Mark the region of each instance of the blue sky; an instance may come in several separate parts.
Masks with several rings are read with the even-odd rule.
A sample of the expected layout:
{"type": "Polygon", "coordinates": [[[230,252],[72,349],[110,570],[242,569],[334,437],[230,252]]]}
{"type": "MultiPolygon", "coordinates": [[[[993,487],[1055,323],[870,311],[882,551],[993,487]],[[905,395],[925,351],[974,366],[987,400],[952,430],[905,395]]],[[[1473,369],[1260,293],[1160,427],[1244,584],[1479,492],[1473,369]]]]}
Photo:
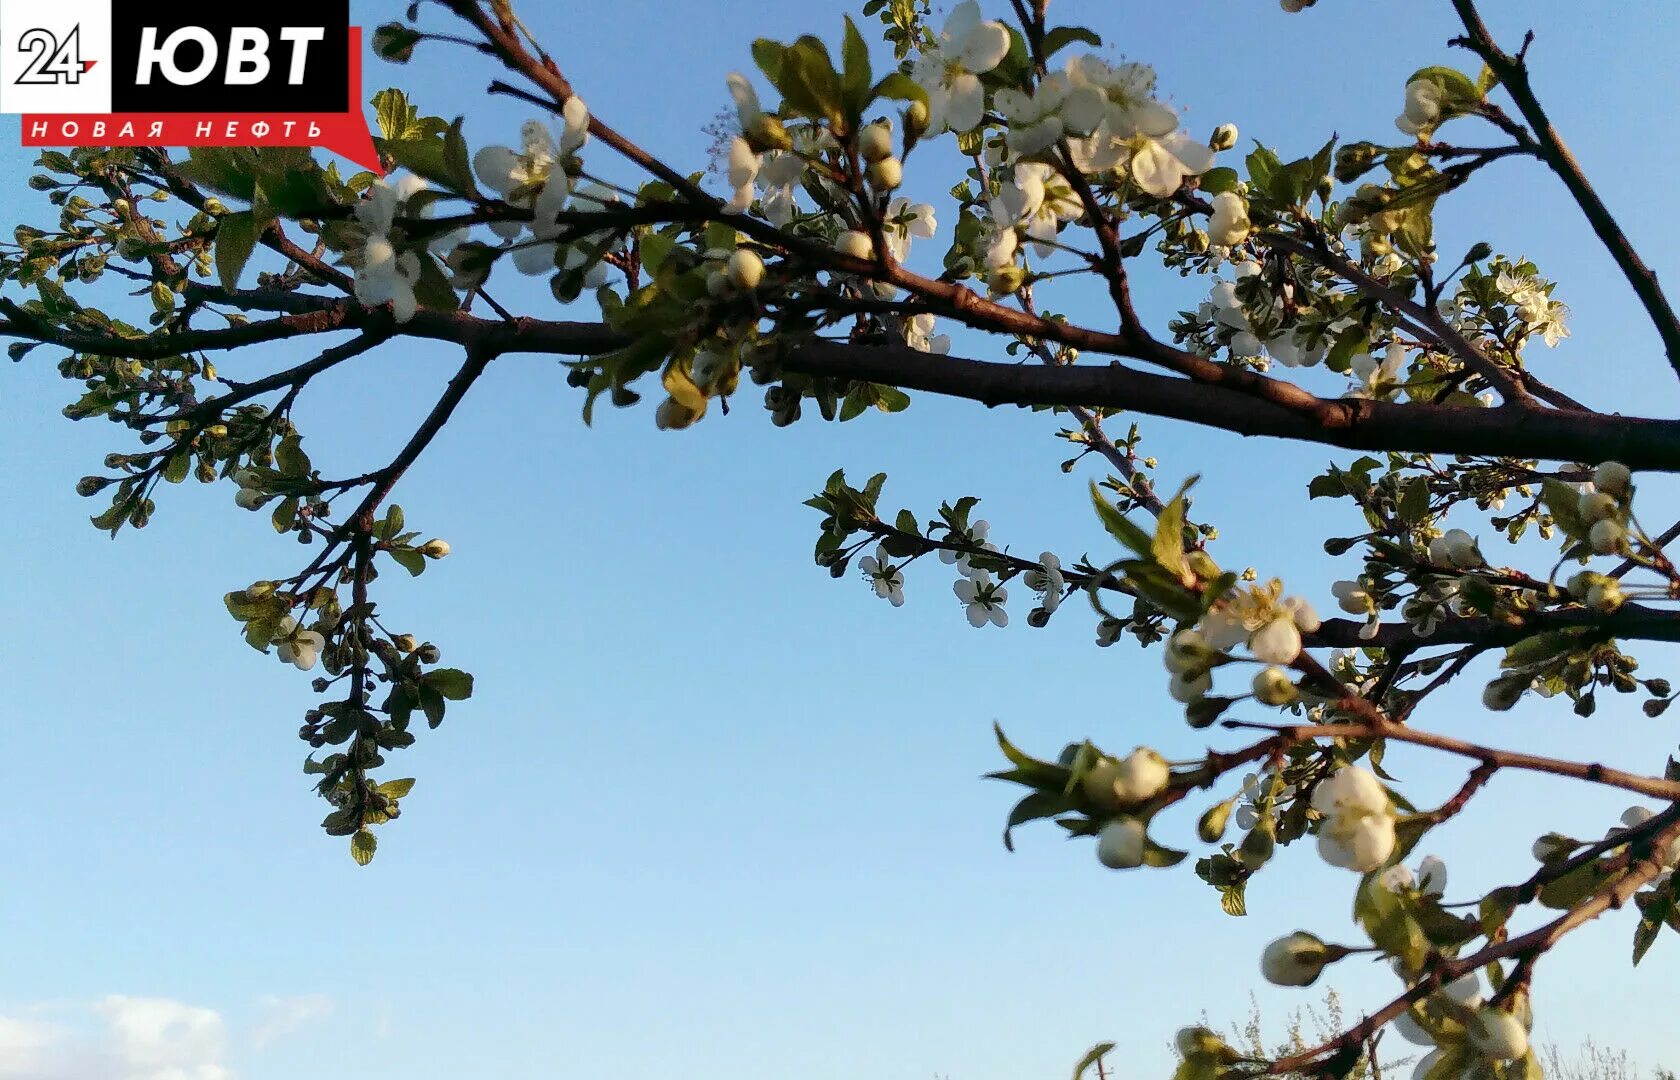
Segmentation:
{"type": "MultiPolygon", "coordinates": [[[[290,574],[301,552],[234,507],[226,485],[170,491],[151,527],[114,543],[92,529],[71,486],[120,443],[111,427],[59,418],[72,393],[42,351],[5,371],[0,404],[0,541],[11,558],[0,660],[7,691],[0,760],[5,982],[0,995],[0,1077],[57,1080],[98,1076],[280,1079],[311,1071],[376,1078],[685,1076],[991,1080],[1061,1074],[1094,1041],[1116,1040],[1124,1075],[1166,1074],[1172,1031],[1200,1015],[1237,1021],[1255,992],[1272,1018],[1317,996],[1269,990],[1255,965],[1265,941],[1300,926],[1348,941],[1349,878],[1297,848],[1250,888],[1248,918],[1229,919],[1190,870],[1114,875],[1046,829],[1023,831],[1011,856],[998,841],[1011,793],[977,777],[996,765],[992,720],[1041,753],[1084,735],[1121,751],[1140,741],[1189,757],[1207,741],[1181,724],[1155,654],[1092,647],[1091,620],[1071,604],[1048,629],[970,630],[938,569],[914,567],[901,611],[811,565],[816,516],[799,504],[833,468],[890,474],[884,502],[928,516],[941,499],[980,494],[995,539],[1025,554],[1106,550],[1049,416],[917,398],[907,414],[772,430],[750,396],[686,434],[655,433],[649,409],[605,413],[586,431],[558,367],[537,357],[500,359],[398,493],[413,526],[450,539],[456,553],[417,582],[382,580],[384,611],[478,676],[478,695],[393,766],[420,782],[367,870],[314,827],[323,811],[298,768],[308,680],[243,646],[219,596],[256,578],[290,574]]],[[[1097,27],[1120,56],[1152,62],[1195,135],[1228,120],[1287,153],[1310,153],[1329,135],[1388,137],[1407,74],[1426,63],[1461,63],[1446,3],[1330,1],[1290,18],[1268,0],[1131,5],[1055,0],[1053,18],[1097,27]]],[[[1536,27],[1535,80],[1561,129],[1661,276],[1680,278],[1649,183],[1674,174],[1675,16],[1667,4],[1488,3],[1501,36],[1536,27]]],[[[525,16],[597,113],[670,160],[699,166],[729,69],[750,70],[750,39],[838,33],[842,6],[619,0],[606,18],[528,3],[525,16]]],[[[1538,359],[1545,376],[1595,405],[1671,416],[1680,400],[1652,333],[1556,183],[1530,166],[1502,164],[1441,215],[1444,251],[1483,241],[1536,259],[1574,310],[1574,339],[1538,359]]],[[[1281,576],[1328,609],[1328,582],[1357,568],[1320,552],[1320,537],[1356,530],[1346,506],[1306,502],[1305,481],[1331,454],[1141,421],[1166,483],[1199,471],[1197,514],[1220,524],[1219,559],[1281,576]]],[[[1570,1045],[1589,1035],[1651,1065],[1677,1066],[1661,1023],[1680,951],[1666,939],[1630,974],[1628,918],[1588,928],[1542,965],[1535,1003],[1545,1037],[1570,1045]]],[[[448,349],[405,342],[306,392],[299,415],[317,464],[343,474],[387,461],[454,369],[448,349]]],[[[1527,875],[1529,839],[1547,829],[1596,836],[1627,803],[1559,783],[1504,776],[1428,848],[1447,858],[1459,896],[1527,875]]],[[[1588,722],[1545,703],[1490,717],[1468,687],[1419,722],[1491,742],[1659,771],[1674,729],[1613,701],[1588,722]]],[[[524,108],[482,95],[491,72],[477,57],[430,45],[408,69],[369,63],[366,86],[405,85],[425,112],[466,113],[472,143],[514,141],[524,108]]],[[[1463,775],[1397,752],[1390,759],[1420,805],[1448,795],[1463,775]]],[[[1349,960],[1328,979],[1356,1009],[1387,999],[1392,979],[1349,960]]],[[[1157,327],[1195,295],[1174,277],[1144,275],[1138,301],[1157,327]]],[[[300,356],[286,345],[227,356],[221,370],[240,379],[300,356]]],[[[0,175],[19,176],[28,161],[10,117],[0,124],[0,175]]],[[[910,191],[934,199],[950,178],[912,160],[910,191]]],[[[551,311],[545,288],[502,288],[503,301],[551,311]]],[[[43,205],[15,183],[4,203],[14,219],[43,205]]],[[[373,26],[401,5],[356,2],[357,21],[373,26]]],[[[958,336],[957,351],[989,356],[987,343],[958,336]]],[[[1189,841],[1190,813],[1160,827],[1189,841]]],[[[1069,314],[1105,317],[1076,296],[1069,314]]]]}

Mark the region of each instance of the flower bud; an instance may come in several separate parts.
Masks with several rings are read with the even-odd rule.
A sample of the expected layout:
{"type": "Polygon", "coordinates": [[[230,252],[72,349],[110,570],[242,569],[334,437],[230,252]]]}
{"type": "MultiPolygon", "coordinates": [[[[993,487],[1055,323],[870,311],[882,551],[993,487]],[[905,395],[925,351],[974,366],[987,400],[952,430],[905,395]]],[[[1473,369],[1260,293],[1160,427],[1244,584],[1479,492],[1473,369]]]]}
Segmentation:
{"type": "Polygon", "coordinates": [[[1601,491],[1587,491],[1581,493],[1578,502],[1578,513],[1584,520],[1594,523],[1613,518],[1618,511],[1619,505],[1616,498],[1609,494],[1601,491]]]}
{"type": "Polygon", "coordinates": [[[430,665],[438,663],[441,658],[441,652],[437,646],[428,642],[421,645],[417,651],[418,658],[425,664],[430,665]]]}
{"type": "Polygon", "coordinates": [[[431,559],[441,559],[450,554],[451,548],[448,542],[442,539],[434,538],[426,542],[420,549],[422,554],[431,559]]]}
{"type": "Polygon", "coordinates": [[[1275,986],[1308,987],[1317,980],[1326,964],[1331,960],[1330,948],[1320,938],[1302,931],[1298,931],[1274,941],[1265,948],[1261,960],[1261,970],[1264,977],[1275,986]]]}
{"type": "Polygon", "coordinates": [[[400,653],[407,654],[415,651],[418,645],[418,640],[411,634],[402,634],[393,639],[392,643],[400,653]]]}
{"type": "MultiPolygon", "coordinates": [[[[1107,813],[1120,809],[1121,802],[1116,792],[1115,783],[1117,772],[1117,762],[1112,758],[1104,756],[1088,768],[1082,776],[1081,786],[1086,799],[1094,807],[1107,813]]],[[[1078,755],[1078,743],[1068,748],[1078,755]]],[[[1071,759],[1064,764],[1072,764],[1071,759]]]]}
{"type": "Polygon", "coordinates": [[[1153,749],[1138,747],[1127,757],[1115,763],[1112,784],[1115,795],[1123,805],[1135,805],[1147,802],[1166,790],[1171,780],[1170,770],[1164,758],[1153,749]]]}
{"type": "Polygon", "coordinates": [[[1143,864],[1145,851],[1145,827],[1140,821],[1129,817],[1122,817],[1109,821],[1098,834],[1097,856],[1102,865],[1111,869],[1125,869],[1138,867],[1143,864]]]}
{"type": "Polygon", "coordinates": [[[929,108],[925,102],[918,100],[912,100],[903,113],[907,144],[911,143],[920,138],[926,131],[930,123],[931,118],[929,108]]]}
{"type": "Polygon", "coordinates": [[[1270,860],[1275,852],[1276,842],[1272,826],[1269,820],[1262,820],[1261,823],[1247,833],[1238,848],[1237,855],[1242,864],[1251,871],[1257,870],[1270,860]]]}
{"type": "Polygon", "coordinates": [[[656,408],[655,418],[656,426],[661,430],[680,430],[691,426],[698,418],[698,414],[678,402],[673,398],[668,398],[656,408]]]}
{"type": "Polygon", "coordinates": [[[891,132],[885,124],[875,123],[864,126],[859,134],[858,145],[860,154],[865,161],[872,163],[891,157],[893,152],[891,132]]]}
{"type": "Polygon", "coordinates": [[[241,487],[235,496],[235,504],[243,509],[257,511],[269,498],[259,491],[249,488],[241,487]]]}
{"type": "Polygon", "coordinates": [[[1370,142],[1354,142],[1341,147],[1335,153],[1334,175],[1337,180],[1346,183],[1351,183],[1370,170],[1378,160],[1379,148],[1370,142]]]}
{"type": "Polygon", "coordinates": [[[752,151],[762,153],[772,150],[792,150],[793,142],[785,127],[779,119],[772,115],[760,113],[752,122],[743,134],[752,151]]]}
{"type": "Polygon", "coordinates": [[[1588,590],[1584,603],[1593,610],[1605,614],[1612,613],[1622,605],[1625,599],[1618,580],[1607,578],[1588,590]]]}
{"type": "Polygon", "coordinates": [[[266,599],[275,593],[275,583],[268,581],[260,581],[254,583],[246,588],[243,594],[246,601],[255,603],[266,599]]]}
{"type": "Polygon", "coordinates": [[[96,494],[113,482],[112,478],[91,475],[81,478],[78,482],[75,489],[78,495],[86,497],[96,494]]]}
{"type": "Polygon", "coordinates": [[[1209,141],[1209,147],[1216,152],[1226,150],[1235,146],[1240,136],[1236,124],[1226,123],[1215,128],[1209,141]]]}
{"type": "Polygon", "coordinates": [[[1579,846],[1579,842],[1555,832],[1549,832],[1536,839],[1531,848],[1531,853],[1537,861],[1545,863],[1566,858],[1579,846]]]}
{"type": "Polygon", "coordinates": [[[1482,697],[1484,707],[1492,711],[1507,711],[1515,705],[1529,685],[1530,680],[1523,678],[1501,678],[1490,682],[1484,690],[1482,697]]]}
{"type": "Polygon", "coordinates": [[[849,230],[841,233],[837,238],[835,244],[836,250],[842,254],[859,259],[869,259],[873,257],[873,242],[867,234],[854,230],[849,230]]]}
{"type": "Polygon", "coordinates": [[[871,187],[878,191],[892,191],[902,184],[903,176],[902,163],[895,157],[889,156],[873,163],[867,168],[866,177],[871,187]]]}
{"type": "Polygon", "coordinates": [[[1263,704],[1276,707],[1288,705],[1297,699],[1298,693],[1295,685],[1288,674],[1282,668],[1275,666],[1268,666],[1258,673],[1253,680],[1253,691],[1256,698],[1263,704]]]}
{"type": "Polygon", "coordinates": [[[727,266],[728,281],[737,291],[750,292],[756,289],[763,278],[765,267],[761,257],[754,251],[739,247],[730,257],[727,266]]]}
{"type": "Polygon", "coordinates": [[[1589,534],[1589,545],[1596,554],[1607,555],[1616,553],[1625,547],[1626,531],[1618,522],[1611,520],[1600,520],[1593,525],[1589,534]]]}
{"type": "Polygon", "coordinates": [[[1519,1018],[1502,1009],[1487,1007],[1478,1010],[1471,1018],[1466,1028],[1468,1044],[1483,1055],[1496,1060],[1515,1060],[1528,1054],[1529,1044],[1528,1034],[1519,1018]]]}
{"type": "Polygon", "coordinates": [[[1212,844],[1220,841],[1225,833],[1229,818],[1235,799],[1216,804],[1205,812],[1198,821],[1197,830],[1198,836],[1203,842],[1212,844]]]}
{"type": "Polygon", "coordinates": [[[1593,475],[1593,482],[1597,490],[1619,499],[1626,499],[1632,494],[1631,473],[1627,466],[1619,462],[1609,461],[1598,466],[1593,475]]]}

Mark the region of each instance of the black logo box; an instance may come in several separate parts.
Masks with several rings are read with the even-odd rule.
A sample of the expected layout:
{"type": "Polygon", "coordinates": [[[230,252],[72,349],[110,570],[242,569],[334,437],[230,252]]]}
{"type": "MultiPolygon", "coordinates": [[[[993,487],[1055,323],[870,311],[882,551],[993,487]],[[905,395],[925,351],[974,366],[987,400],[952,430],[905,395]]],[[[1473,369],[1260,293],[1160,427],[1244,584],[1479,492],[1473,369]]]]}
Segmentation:
{"type": "MultiPolygon", "coordinates": [[[[120,113],[343,113],[349,111],[349,0],[307,0],[286,4],[246,1],[230,6],[247,12],[231,15],[229,3],[196,1],[162,3],[113,0],[113,111],[120,113]],[[162,45],[176,29],[190,26],[203,27],[217,42],[216,64],[202,80],[190,86],[172,85],[163,67],[153,66],[149,86],[136,83],[143,30],[155,26],[157,44],[162,45]],[[262,83],[227,86],[228,50],[233,27],[254,27],[267,32],[269,71],[262,83]],[[323,39],[309,43],[302,84],[289,84],[293,45],[279,36],[286,27],[322,27],[323,39]]],[[[190,72],[203,62],[204,50],[197,42],[183,41],[173,53],[175,67],[190,72]]]]}

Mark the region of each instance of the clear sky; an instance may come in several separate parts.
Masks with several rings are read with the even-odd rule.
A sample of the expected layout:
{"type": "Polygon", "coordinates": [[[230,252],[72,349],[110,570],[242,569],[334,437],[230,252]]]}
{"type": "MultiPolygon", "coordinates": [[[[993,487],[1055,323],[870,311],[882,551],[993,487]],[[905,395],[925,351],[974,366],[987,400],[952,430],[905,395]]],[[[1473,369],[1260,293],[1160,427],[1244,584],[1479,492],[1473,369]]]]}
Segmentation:
{"type": "MultiPolygon", "coordinates": [[[[1107,551],[1049,416],[919,398],[905,415],[772,430],[751,394],[687,434],[655,433],[650,409],[606,414],[588,431],[555,363],[525,356],[500,359],[399,491],[410,521],[456,551],[418,582],[383,580],[384,611],[478,675],[478,694],[392,768],[420,780],[367,870],[321,833],[295,730],[311,699],[305,677],[245,648],[219,600],[223,591],[294,570],[301,553],[232,505],[227,485],[169,491],[151,528],[114,543],[92,529],[72,484],[122,443],[113,427],[58,416],[73,394],[43,349],[0,374],[0,544],[11,559],[0,590],[0,790],[0,1079],[578,1078],[997,1080],[1061,1075],[1092,1042],[1116,1040],[1120,1076],[1166,1075],[1172,1031],[1204,1013],[1220,1024],[1242,1018],[1254,993],[1272,1020],[1318,996],[1269,990],[1256,971],[1263,943],[1299,926],[1348,941],[1349,878],[1298,847],[1252,886],[1248,918],[1228,919],[1189,869],[1113,875],[1050,827],[1022,831],[1012,856],[998,842],[1012,793],[978,777],[997,765],[991,721],[1043,754],[1083,735],[1122,751],[1142,741],[1188,757],[1207,743],[1182,725],[1155,654],[1092,647],[1092,619],[1071,603],[1048,629],[970,630],[938,569],[913,569],[905,608],[893,611],[855,577],[836,583],[810,562],[817,517],[799,504],[833,468],[890,474],[884,502],[928,516],[941,499],[978,494],[998,541],[1029,555],[1107,551]]],[[[1292,18],[1268,0],[1133,4],[1055,0],[1053,19],[1098,27],[1116,54],[1153,63],[1195,135],[1228,120],[1290,155],[1313,151],[1328,136],[1388,138],[1407,74],[1426,63],[1463,63],[1445,2],[1332,0],[1292,18]]],[[[1561,129],[1660,274],[1680,281],[1662,186],[1680,169],[1674,142],[1676,12],[1663,0],[1598,4],[1488,2],[1493,29],[1513,40],[1532,24],[1535,79],[1561,129]]],[[[598,115],[674,161],[699,165],[730,69],[750,70],[750,39],[839,32],[840,4],[621,0],[611,5],[524,4],[525,15],[598,115]]],[[[1673,416],[1680,397],[1644,319],[1554,181],[1531,166],[1502,164],[1443,214],[1439,232],[1449,254],[1480,240],[1535,258],[1574,310],[1574,338],[1539,359],[1546,377],[1597,405],[1673,416]]],[[[1166,483],[1202,471],[1197,514],[1220,524],[1217,558],[1280,575],[1329,609],[1328,583],[1358,567],[1323,556],[1318,538],[1357,530],[1346,504],[1307,503],[1304,483],[1332,454],[1143,422],[1166,483]]],[[[1680,1066],[1667,1025],[1680,945],[1665,939],[1630,973],[1631,920],[1620,915],[1577,935],[1541,966],[1536,1003],[1544,1038],[1620,1045],[1647,1065],[1680,1066]]],[[[448,349],[405,342],[306,392],[299,414],[317,464],[343,474],[388,460],[454,368],[448,349]]],[[[1626,804],[1563,784],[1504,776],[1427,848],[1447,858],[1460,897],[1527,876],[1529,839],[1548,829],[1597,836],[1626,804]]],[[[1613,701],[1588,722],[1546,703],[1488,716],[1470,686],[1419,721],[1480,739],[1659,772],[1675,728],[1613,701]]],[[[525,109],[483,95],[491,73],[480,57],[431,45],[406,69],[369,62],[367,90],[401,84],[426,112],[466,113],[472,143],[515,141],[525,109]]],[[[40,213],[10,117],[0,123],[6,219],[40,213]]],[[[1462,778],[1397,752],[1389,759],[1419,804],[1439,802],[1462,778]]],[[[1348,961],[1330,978],[1355,1012],[1393,992],[1388,974],[1348,961]]],[[[1174,277],[1144,277],[1139,301],[1157,328],[1192,297],[1174,277]]],[[[300,357],[282,345],[226,356],[221,369],[239,379],[300,357]]],[[[912,159],[911,192],[935,198],[952,178],[912,159]]],[[[549,312],[546,288],[503,289],[504,300],[549,312]]],[[[357,21],[374,26],[402,5],[357,1],[357,21]]],[[[1193,811],[1157,827],[1192,846],[1193,811]]],[[[958,335],[957,351],[989,356],[987,343],[958,335]]]]}

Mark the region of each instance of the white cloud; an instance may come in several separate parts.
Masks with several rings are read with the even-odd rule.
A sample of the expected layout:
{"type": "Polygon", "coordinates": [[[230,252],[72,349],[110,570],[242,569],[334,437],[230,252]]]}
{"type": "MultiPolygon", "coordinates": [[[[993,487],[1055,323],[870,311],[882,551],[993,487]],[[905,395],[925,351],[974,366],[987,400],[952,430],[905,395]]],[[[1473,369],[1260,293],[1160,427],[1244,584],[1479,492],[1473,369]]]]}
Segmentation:
{"type": "Polygon", "coordinates": [[[321,995],[267,996],[255,1002],[255,1019],[235,1038],[226,1017],[215,1009],[166,998],[109,995],[97,1001],[36,1003],[0,1013],[0,1080],[237,1080],[229,1062],[237,1051],[256,1051],[331,1011],[331,1000],[321,995]]]}
{"type": "Polygon", "coordinates": [[[331,1012],[332,1000],[325,995],[316,994],[285,997],[267,995],[257,1001],[262,1016],[251,1030],[249,1040],[253,1048],[260,1049],[279,1038],[312,1022],[326,1017],[331,1012]]]}

